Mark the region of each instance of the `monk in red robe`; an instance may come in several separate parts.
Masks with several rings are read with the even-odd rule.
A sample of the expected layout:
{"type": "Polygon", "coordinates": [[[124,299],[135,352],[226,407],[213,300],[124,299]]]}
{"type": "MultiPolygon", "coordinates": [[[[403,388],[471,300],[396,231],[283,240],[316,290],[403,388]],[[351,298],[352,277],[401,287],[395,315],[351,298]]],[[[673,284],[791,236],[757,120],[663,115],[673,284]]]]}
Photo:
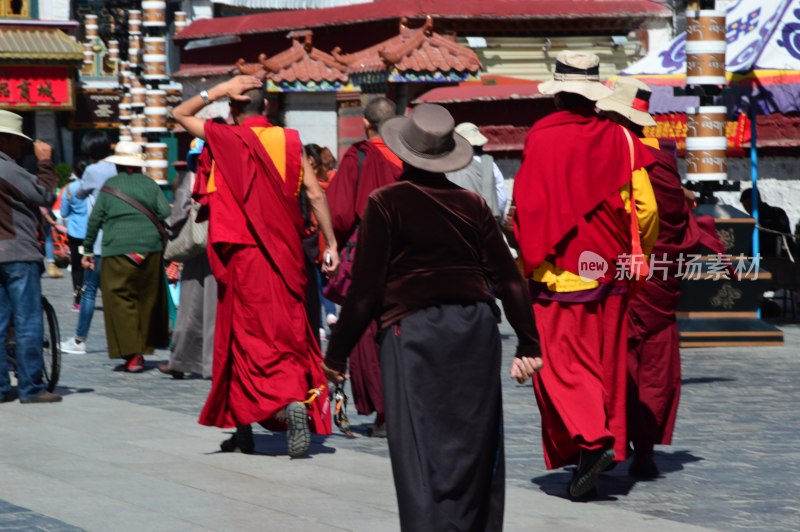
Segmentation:
{"type": "Polygon", "coordinates": [[[628,304],[628,437],[635,452],[628,472],[632,477],[655,478],[660,475],[653,456],[654,445],[671,445],[680,395],[681,373],[678,324],[676,310],[680,297],[679,257],[699,252],[701,243],[723,254],[724,248],[716,237],[709,238],[698,226],[680,181],[675,153],[675,145],[644,137],[644,127],[657,125],[648,111],[651,91],[646,84],[634,78],[622,78],[614,85],[614,94],[599,101],[596,106],[612,120],[627,128],[641,140],[656,162],[648,171],[658,207],[659,233],[653,248],[651,275],[628,304]]]}
{"type": "Polygon", "coordinates": [[[209,210],[208,251],[211,267],[219,286],[212,387],[199,420],[201,424],[224,428],[237,427],[237,433],[220,447],[225,451],[253,452],[252,423],[258,422],[270,430],[287,430],[288,450],[291,457],[303,456],[310,446],[310,431],[328,435],[331,430],[326,379],[321,369],[321,353],[305,312],[306,272],[301,240],[303,225],[297,195],[304,185],[326,241],[330,264],[322,267],[325,273],[333,273],[338,266],[338,253],[325,197],[304,154],[298,131],[272,126],[265,117],[266,103],[263,81],[253,76],[236,76],[184,102],[174,110],[175,119],[193,136],[205,139],[213,160],[209,171],[198,174],[194,197],[209,210]],[[193,116],[206,104],[226,96],[230,98],[235,127],[208,121],[193,116]]]}
{"type": "Polygon", "coordinates": [[[554,95],[558,111],[536,122],[527,136],[522,165],[515,179],[515,232],[531,294],[542,345],[544,368],[533,381],[541,416],[545,459],[548,469],[579,464],[567,490],[573,498],[593,492],[597,475],[614,461],[625,460],[626,436],[626,361],[627,353],[626,300],[631,278],[636,271],[632,259],[633,251],[648,253],[657,232],[657,210],[645,169],[654,160],[641,143],[622,127],[596,115],[593,102],[612,93],[599,81],[599,58],[593,54],[565,51],[558,55],[554,81],[540,84],[540,92],[554,95]]]}
{"type": "MultiPolygon", "coordinates": [[[[347,243],[342,251],[347,260],[354,254],[360,222],[369,196],[374,190],[396,182],[402,171],[402,162],[384,143],[379,134],[379,128],[383,122],[396,116],[396,108],[393,102],[382,96],[368,101],[363,120],[367,140],[355,143],[342,157],[334,180],[326,191],[337,241],[347,243]]],[[[372,322],[350,354],[349,371],[354,402],[358,414],[367,415],[376,412],[375,422],[367,433],[374,437],[386,437],[384,418],[384,406],[379,359],[379,347],[376,337],[378,331],[377,322],[372,322]]],[[[346,293],[332,293],[329,289],[324,295],[336,303],[343,304],[346,293]]],[[[345,275],[344,269],[339,275],[345,275]]]]}

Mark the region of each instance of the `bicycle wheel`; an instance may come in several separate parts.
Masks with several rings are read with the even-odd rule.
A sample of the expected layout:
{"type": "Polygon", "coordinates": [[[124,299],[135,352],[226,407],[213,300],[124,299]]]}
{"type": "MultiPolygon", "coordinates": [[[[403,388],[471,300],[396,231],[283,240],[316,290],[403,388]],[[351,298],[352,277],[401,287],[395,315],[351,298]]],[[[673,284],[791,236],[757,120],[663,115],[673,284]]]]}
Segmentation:
{"type": "Polygon", "coordinates": [[[47,391],[53,392],[57,384],[60,375],[61,365],[60,338],[60,332],[56,313],[53,307],[45,297],[42,297],[42,305],[44,316],[44,334],[43,357],[44,361],[43,372],[43,379],[46,385],[47,391]]]}

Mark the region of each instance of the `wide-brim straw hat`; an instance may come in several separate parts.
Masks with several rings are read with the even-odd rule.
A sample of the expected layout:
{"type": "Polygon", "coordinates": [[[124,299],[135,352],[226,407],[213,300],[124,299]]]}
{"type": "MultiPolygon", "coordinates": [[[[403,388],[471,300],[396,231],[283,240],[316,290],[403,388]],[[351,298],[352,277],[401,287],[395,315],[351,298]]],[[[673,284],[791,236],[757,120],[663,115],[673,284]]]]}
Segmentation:
{"type": "Polygon", "coordinates": [[[455,122],[452,116],[444,107],[433,104],[419,104],[408,117],[395,117],[384,122],[380,128],[380,133],[385,145],[403,161],[416,168],[436,173],[452,172],[465,167],[471,162],[473,155],[473,148],[465,138],[454,131],[455,122]]]}
{"type": "Polygon", "coordinates": [[[454,131],[462,136],[474,147],[482,147],[487,143],[489,139],[481,133],[477,125],[470,122],[464,122],[457,125],[454,131]]]}
{"type": "Polygon", "coordinates": [[[556,60],[554,79],[542,83],[537,87],[540,93],[546,95],[553,95],[560,92],[565,92],[578,94],[592,101],[596,101],[610,95],[613,91],[600,83],[599,68],[599,57],[595,54],[565,50],[559,53],[556,60]]]}
{"type": "Polygon", "coordinates": [[[23,120],[22,116],[12,112],[4,110],[0,110],[0,134],[8,134],[18,136],[30,141],[33,140],[22,132],[23,124],[23,120]]]}
{"type": "Polygon", "coordinates": [[[121,141],[116,144],[114,154],[104,159],[104,161],[123,166],[127,166],[146,167],[147,165],[141,144],[135,142],[125,141],[121,141]]]}
{"type": "Polygon", "coordinates": [[[603,111],[617,113],[640,126],[655,126],[656,122],[649,113],[649,103],[652,92],[646,84],[635,78],[620,78],[613,86],[614,91],[611,95],[596,102],[596,107],[603,111]]]}

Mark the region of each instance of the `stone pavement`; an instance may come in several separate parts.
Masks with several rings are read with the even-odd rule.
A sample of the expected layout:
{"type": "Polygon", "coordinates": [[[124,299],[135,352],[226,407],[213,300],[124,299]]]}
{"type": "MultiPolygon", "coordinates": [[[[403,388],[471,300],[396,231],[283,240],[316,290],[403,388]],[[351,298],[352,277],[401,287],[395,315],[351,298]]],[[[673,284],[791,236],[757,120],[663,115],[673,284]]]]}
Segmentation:
{"type": "MultiPolygon", "coordinates": [[[[0,530],[224,530],[395,530],[399,529],[386,442],[363,436],[371,419],[350,413],[358,437],[350,439],[338,433],[326,439],[315,438],[310,459],[290,461],[285,455],[285,437],[264,431],[256,433],[257,456],[216,453],[226,431],[197,426],[196,419],[210,384],[202,379],[174,380],[155,371],[155,361],[167,357],[161,352],[147,362],[149,371],[136,376],[113,371],[116,364],[105,355],[102,312],[97,313],[91,330],[88,355],[65,355],[60,389],[66,401],[56,405],[0,404],[0,530]]],[[[674,446],[661,448],[656,456],[664,477],[652,482],[632,482],[623,465],[601,479],[602,500],[575,504],[563,498],[568,471],[544,469],[539,432],[539,415],[530,385],[520,386],[504,377],[507,483],[506,530],[692,530],[694,526],[722,530],[800,530],[800,454],[797,449],[800,405],[798,348],[800,327],[787,327],[785,348],[696,349],[683,351],[684,385],[674,446]]],[[[44,292],[59,311],[63,338],[70,336],[78,315],[69,311],[69,281],[44,279],[44,292]]],[[[507,324],[503,324],[505,367],[512,354],[515,341],[507,324]]]]}

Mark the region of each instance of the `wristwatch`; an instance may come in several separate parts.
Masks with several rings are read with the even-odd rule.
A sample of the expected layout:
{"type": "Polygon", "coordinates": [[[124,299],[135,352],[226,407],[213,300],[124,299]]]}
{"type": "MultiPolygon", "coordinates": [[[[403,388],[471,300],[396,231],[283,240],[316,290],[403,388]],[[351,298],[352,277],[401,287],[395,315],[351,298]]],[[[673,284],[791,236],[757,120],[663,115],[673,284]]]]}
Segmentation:
{"type": "Polygon", "coordinates": [[[199,94],[205,105],[209,105],[211,103],[208,92],[207,90],[202,90],[199,94]]]}

